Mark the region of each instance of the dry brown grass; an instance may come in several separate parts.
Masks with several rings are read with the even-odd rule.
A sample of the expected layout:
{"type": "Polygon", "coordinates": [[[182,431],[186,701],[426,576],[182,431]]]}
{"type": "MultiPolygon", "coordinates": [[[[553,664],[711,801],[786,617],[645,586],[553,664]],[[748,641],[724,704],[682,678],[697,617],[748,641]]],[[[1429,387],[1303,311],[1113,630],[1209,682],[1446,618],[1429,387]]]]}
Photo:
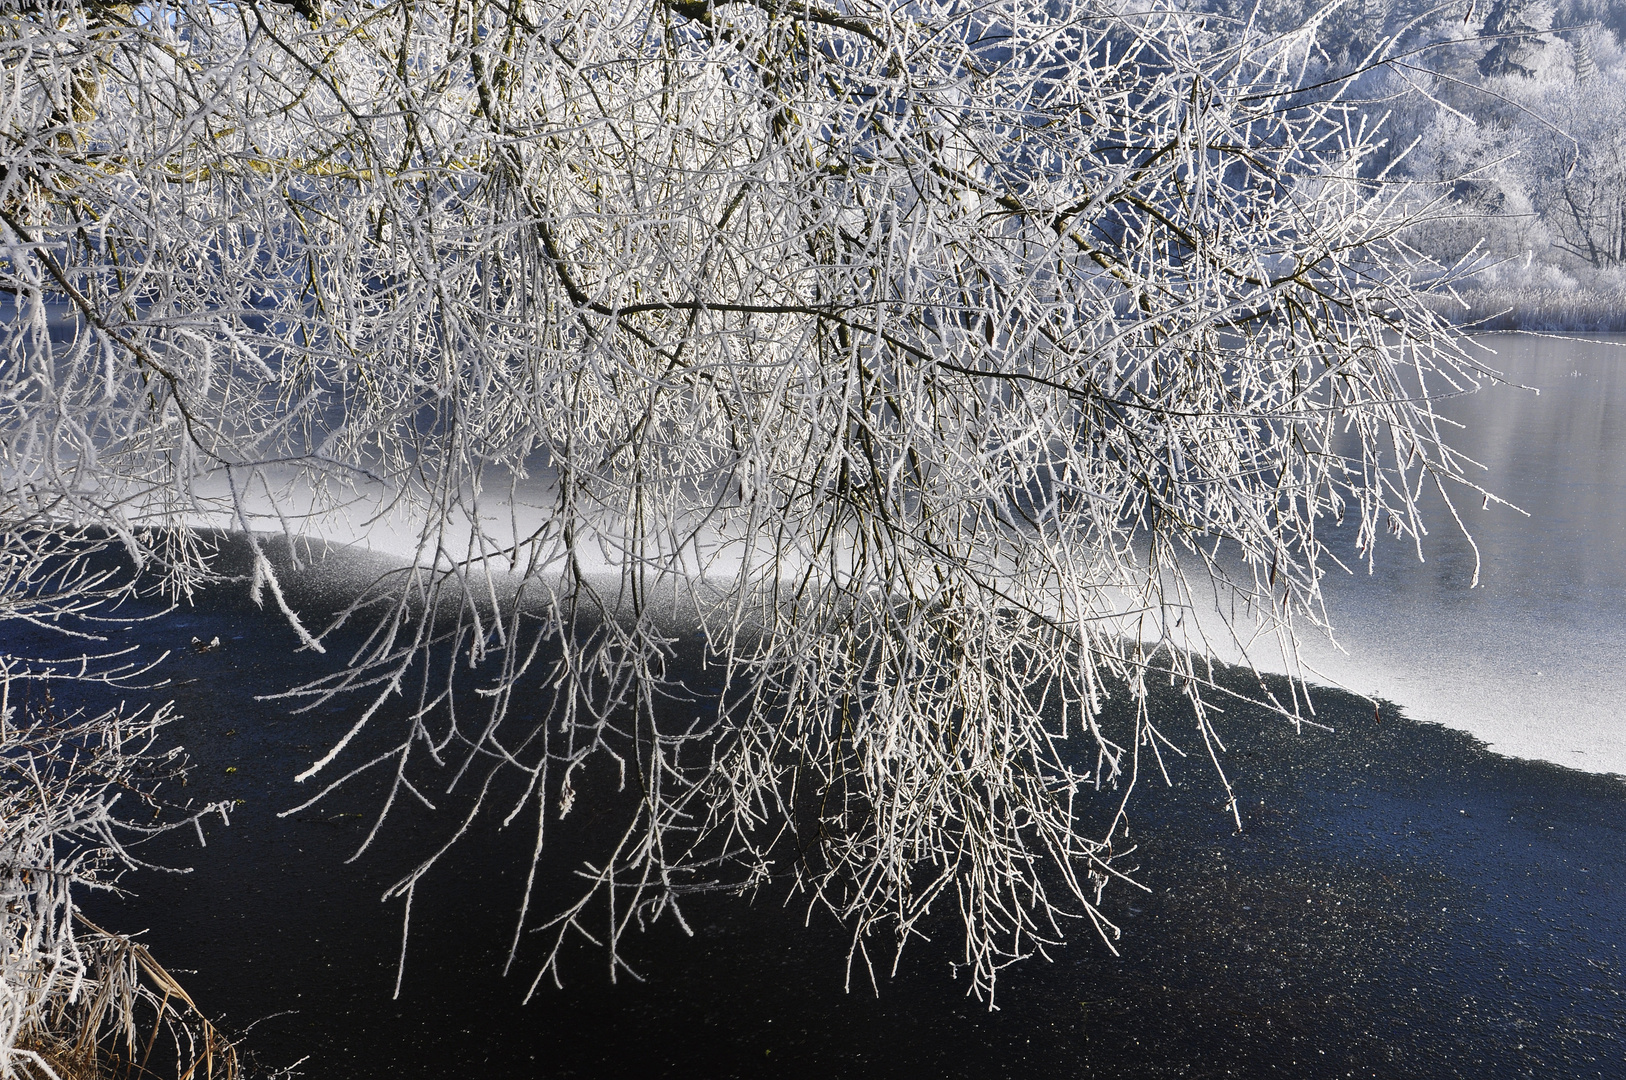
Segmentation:
{"type": "Polygon", "coordinates": [[[235,1046],[204,1015],[182,985],[142,945],[121,934],[107,931],[76,914],[76,920],[86,933],[80,937],[90,973],[65,993],[61,984],[38,1003],[12,1052],[15,1075],[35,1080],[237,1080],[241,1073],[235,1046]]]}

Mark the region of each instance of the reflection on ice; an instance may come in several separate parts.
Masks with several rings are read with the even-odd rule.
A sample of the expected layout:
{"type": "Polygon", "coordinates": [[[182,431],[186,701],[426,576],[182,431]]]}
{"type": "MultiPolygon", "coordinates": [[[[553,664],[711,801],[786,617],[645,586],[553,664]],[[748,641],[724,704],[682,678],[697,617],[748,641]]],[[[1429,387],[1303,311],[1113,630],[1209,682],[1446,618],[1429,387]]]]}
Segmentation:
{"type": "MultiPolygon", "coordinates": [[[[1509,384],[1441,402],[1441,412],[1465,425],[1452,444],[1487,466],[1483,484],[1530,516],[1499,506],[1458,505],[1482,556],[1480,587],[1471,589],[1473,551],[1435,500],[1422,563],[1408,543],[1380,544],[1375,574],[1328,575],[1327,605],[1342,651],[1307,634],[1304,653],[1306,663],[1349,689],[1394,701],[1412,717],[1469,731],[1500,752],[1591,771],[1626,773],[1626,432],[1626,338],[1558,339],[1499,334],[1483,341],[1510,382],[1540,389],[1539,395],[1509,384]]],[[[1267,647],[1254,660],[1262,667],[1274,667],[1267,647]]]]}

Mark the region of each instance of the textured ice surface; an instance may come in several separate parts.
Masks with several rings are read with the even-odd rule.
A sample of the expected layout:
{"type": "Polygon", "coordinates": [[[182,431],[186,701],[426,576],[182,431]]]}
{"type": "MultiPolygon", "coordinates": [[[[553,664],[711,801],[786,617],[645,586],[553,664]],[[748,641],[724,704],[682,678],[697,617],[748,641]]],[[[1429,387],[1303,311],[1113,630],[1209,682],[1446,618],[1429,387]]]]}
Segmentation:
{"type": "Polygon", "coordinates": [[[1486,361],[1533,391],[1502,385],[1441,403],[1441,412],[1467,426],[1452,437],[1453,444],[1488,467],[1483,484],[1529,513],[1530,517],[1465,496],[1458,506],[1482,554],[1481,585],[1469,591],[1474,558],[1468,544],[1437,507],[1422,562],[1400,542],[1381,544],[1377,572],[1332,580],[1328,602],[1344,655],[1320,643],[1307,651],[1317,667],[1351,689],[1393,700],[1415,718],[1466,730],[1504,753],[1592,771],[1626,773],[1626,382],[1626,338],[1562,340],[1500,334],[1483,340],[1496,353],[1486,361]]]}

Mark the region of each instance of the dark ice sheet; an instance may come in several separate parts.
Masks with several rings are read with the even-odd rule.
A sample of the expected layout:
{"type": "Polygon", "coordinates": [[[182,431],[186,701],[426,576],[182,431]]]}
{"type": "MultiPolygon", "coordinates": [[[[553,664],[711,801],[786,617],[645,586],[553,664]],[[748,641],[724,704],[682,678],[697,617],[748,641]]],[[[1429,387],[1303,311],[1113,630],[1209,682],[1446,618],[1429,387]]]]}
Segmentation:
{"type": "MultiPolygon", "coordinates": [[[[317,1080],[453,1076],[1476,1077],[1626,1077],[1626,1004],[1620,945],[1626,937],[1626,788],[1620,779],[1492,756],[1470,738],[1331,691],[1317,697],[1321,718],[1337,730],[1296,734],[1278,720],[1234,707],[1220,725],[1247,827],[1237,834],[1209,766],[1198,754],[1176,766],[1173,790],[1145,783],[1130,824],[1148,894],[1109,888],[1106,911],[1125,928],[1116,958],[1082,925],[1050,964],[1038,959],[1006,973],[992,1014],[951,977],[952,925],[906,954],[898,977],[843,993],[845,935],[765,891],[753,906],[718,896],[688,902],[693,939],[663,920],[631,952],[645,981],[609,985],[603,956],[587,947],[569,957],[567,986],[519,1003],[534,968],[499,978],[531,835],[480,831],[418,893],[402,998],[391,1001],[401,909],[377,898],[441,828],[432,815],[407,811],[361,861],[344,865],[376,807],[366,786],[289,820],[273,816],[303,795],[289,780],[351,722],[344,707],[296,718],[253,695],[327,668],[322,657],[290,657],[292,634],[244,602],[241,586],[214,591],[194,609],[135,631],[152,646],[178,649],[166,666],[183,718],[171,730],[197,762],[187,797],[244,799],[229,827],[210,826],[207,849],[180,833],[146,853],[195,870],[183,876],[141,871],[123,878],[133,897],[92,900],[92,918],[142,937],[204,1007],[247,1035],[244,1046],[263,1067],[307,1059],[298,1072],[317,1080]],[[191,637],[224,639],[221,651],[197,655],[184,648],[191,637]]],[[[317,576],[291,596],[307,612],[333,603],[340,585],[317,576]]]]}

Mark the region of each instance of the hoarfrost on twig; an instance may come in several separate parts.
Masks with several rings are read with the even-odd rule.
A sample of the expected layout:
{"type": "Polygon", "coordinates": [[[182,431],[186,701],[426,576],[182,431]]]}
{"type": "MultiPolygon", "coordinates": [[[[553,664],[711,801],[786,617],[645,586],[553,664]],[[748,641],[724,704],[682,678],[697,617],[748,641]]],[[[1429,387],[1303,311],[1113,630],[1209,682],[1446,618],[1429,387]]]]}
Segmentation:
{"type": "MultiPolygon", "coordinates": [[[[1158,680],[1190,698],[1194,740],[1221,764],[1211,647],[1275,639],[1291,665],[1300,626],[1324,627],[1325,530],[1346,522],[1368,560],[1382,528],[1420,541],[1422,490],[1477,490],[1442,437],[1429,393],[1468,389],[1486,375],[1419,295],[1452,279],[1395,240],[1434,194],[1379,175],[1383,135],[1336,78],[1304,91],[1295,80],[1317,27],[1269,40],[1182,13],[1079,0],[585,3],[492,5],[356,0],[293,6],[176,0],[141,9],[54,0],[23,5],[0,31],[11,59],[0,95],[0,285],[12,296],[0,364],[0,521],[11,544],[112,537],[177,596],[216,573],[205,527],[270,527],[289,537],[353,515],[414,538],[411,564],[378,576],[324,632],[307,632],[255,535],[253,573],[307,648],[374,618],[344,667],[294,693],[305,706],[362,693],[363,715],[300,779],[324,774],[365,727],[396,725],[387,750],[342,775],[391,766],[391,794],[467,789],[450,836],[395,892],[405,897],[445,850],[484,818],[534,823],[533,861],[577,799],[603,799],[627,815],[571,901],[541,916],[544,978],[574,935],[605,943],[610,972],[627,971],[621,937],[700,889],[781,886],[845,921],[867,971],[876,936],[901,949],[935,908],[957,913],[970,989],[988,995],[1003,966],[1051,947],[1080,916],[1111,942],[1101,888],[1122,880],[1123,818],[1144,759],[1162,771],[1177,721],[1147,704],[1158,680]],[[702,642],[712,708],[680,707],[683,633],[702,642]],[[1104,706],[1115,694],[1135,704],[1121,723],[1104,706]]],[[[1281,700],[1261,683],[1256,698],[1297,723],[1308,713],[1302,684],[1281,700]]]]}

